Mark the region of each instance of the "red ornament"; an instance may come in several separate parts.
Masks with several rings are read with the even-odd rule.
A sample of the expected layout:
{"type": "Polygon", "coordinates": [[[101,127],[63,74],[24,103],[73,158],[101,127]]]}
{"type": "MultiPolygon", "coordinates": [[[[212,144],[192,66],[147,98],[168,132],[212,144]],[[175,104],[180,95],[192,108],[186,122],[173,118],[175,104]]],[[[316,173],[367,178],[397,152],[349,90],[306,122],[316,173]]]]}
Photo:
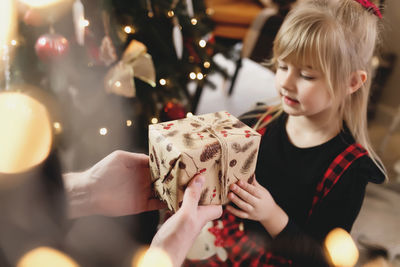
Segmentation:
{"type": "Polygon", "coordinates": [[[67,39],[61,35],[52,33],[40,36],[35,45],[35,50],[37,55],[42,61],[47,62],[61,59],[68,53],[69,47],[69,43],[67,39]]]}
{"type": "Polygon", "coordinates": [[[167,102],[162,111],[160,115],[161,120],[164,121],[175,120],[185,118],[187,113],[183,105],[181,104],[176,100],[175,101],[171,101],[167,102]]]}

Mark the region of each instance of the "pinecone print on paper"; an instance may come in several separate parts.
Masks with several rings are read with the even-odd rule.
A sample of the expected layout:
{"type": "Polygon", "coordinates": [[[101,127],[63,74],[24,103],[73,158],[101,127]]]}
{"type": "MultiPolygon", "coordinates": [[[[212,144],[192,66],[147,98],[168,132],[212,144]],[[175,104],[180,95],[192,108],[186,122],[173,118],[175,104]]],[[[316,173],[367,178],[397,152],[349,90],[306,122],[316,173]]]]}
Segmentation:
{"type": "Polygon", "coordinates": [[[195,139],[192,137],[190,133],[187,133],[183,134],[183,144],[187,147],[189,148],[193,146],[194,144],[195,139]]]}
{"type": "Polygon", "coordinates": [[[232,127],[237,128],[242,128],[246,126],[246,124],[242,123],[244,122],[238,121],[232,125],[232,127]]]}
{"type": "Polygon", "coordinates": [[[243,147],[239,144],[235,142],[236,143],[233,143],[231,147],[232,147],[232,148],[236,153],[245,152],[255,143],[252,141],[249,142],[244,144],[243,147]]]}
{"type": "Polygon", "coordinates": [[[200,156],[200,161],[203,162],[207,161],[211,159],[221,150],[221,146],[219,142],[218,141],[211,144],[206,145],[202,152],[200,156]]]}
{"type": "Polygon", "coordinates": [[[250,154],[249,156],[244,163],[241,169],[241,173],[245,174],[246,172],[247,174],[252,164],[256,158],[257,150],[258,149],[254,149],[250,154]]]}
{"type": "Polygon", "coordinates": [[[157,177],[160,177],[160,164],[159,160],[157,156],[157,154],[153,146],[152,148],[152,152],[154,153],[152,153],[154,157],[155,163],[156,161],[157,173],[157,177]]]}

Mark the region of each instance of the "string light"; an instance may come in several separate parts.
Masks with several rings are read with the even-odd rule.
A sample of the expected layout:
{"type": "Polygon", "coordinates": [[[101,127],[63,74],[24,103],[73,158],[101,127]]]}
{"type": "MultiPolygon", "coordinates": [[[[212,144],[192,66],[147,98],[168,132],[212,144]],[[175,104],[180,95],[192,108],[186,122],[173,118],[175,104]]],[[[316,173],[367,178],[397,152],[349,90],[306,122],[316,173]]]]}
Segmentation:
{"type": "Polygon", "coordinates": [[[192,25],[196,25],[198,22],[196,18],[192,18],[191,21],[192,25]]]}
{"type": "Polygon", "coordinates": [[[115,86],[119,88],[120,86],[121,88],[121,82],[120,81],[116,81],[115,84],[115,86]]]}
{"type": "Polygon", "coordinates": [[[210,8],[207,8],[206,10],[206,14],[210,16],[211,16],[215,13],[214,9],[210,8]]]}
{"type": "Polygon", "coordinates": [[[199,41],[199,46],[203,48],[206,46],[206,41],[202,39],[202,40],[199,41]]]}
{"type": "Polygon", "coordinates": [[[59,122],[55,122],[54,121],[53,126],[55,130],[56,135],[57,134],[61,133],[62,129],[61,124],[59,122]]]}
{"type": "Polygon", "coordinates": [[[131,127],[133,123],[132,122],[131,120],[127,120],[126,123],[127,126],[130,127],[131,127]]]}
{"type": "Polygon", "coordinates": [[[134,29],[130,26],[128,25],[124,27],[124,32],[128,34],[130,34],[134,32],[134,29]]]}
{"type": "Polygon", "coordinates": [[[13,46],[15,46],[19,43],[15,40],[11,40],[11,45],[13,46]]]}
{"type": "Polygon", "coordinates": [[[192,72],[189,74],[189,78],[193,80],[196,79],[196,73],[192,72]]]}
{"type": "Polygon", "coordinates": [[[175,11],[172,10],[168,11],[167,15],[169,16],[167,17],[171,17],[170,18],[174,16],[174,12],[175,11]]]}
{"type": "Polygon", "coordinates": [[[102,136],[106,135],[108,131],[107,128],[103,128],[105,127],[101,128],[100,129],[99,131],[100,135],[104,135],[102,136]]]}
{"type": "Polygon", "coordinates": [[[88,20],[84,19],[85,20],[81,20],[80,23],[83,27],[88,27],[90,23],[89,22],[88,20]]]}
{"type": "Polygon", "coordinates": [[[153,124],[157,124],[158,123],[158,119],[154,117],[151,119],[151,123],[153,124]]]}
{"type": "Polygon", "coordinates": [[[204,75],[200,72],[198,73],[197,74],[197,78],[198,80],[202,80],[204,77],[204,75]]]}
{"type": "Polygon", "coordinates": [[[166,82],[167,83],[165,79],[160,79],[159,81],[160,85],[164,86],[165,84],[166,86],[166,82]]]}
{"type": "Polygon", "coordinates": [[[186,114],[186,117],[193,117],[193,113],[189,112],[186,114]]]}
{"type": "Polygon", "coordinates": [[[203,65],[205,68],[209,68],[211,64],[209,63],[211,62],[205,61],[203,65]]]}

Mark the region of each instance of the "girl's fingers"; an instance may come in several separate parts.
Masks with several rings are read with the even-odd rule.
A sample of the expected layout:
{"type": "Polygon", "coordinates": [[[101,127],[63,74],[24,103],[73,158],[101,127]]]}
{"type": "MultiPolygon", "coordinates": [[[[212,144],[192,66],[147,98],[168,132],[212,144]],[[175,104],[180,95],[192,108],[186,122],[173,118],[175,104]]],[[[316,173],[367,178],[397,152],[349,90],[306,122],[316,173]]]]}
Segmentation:
{"type": "Polygon", "coordinates": [[[226,209],[234,215],[241,218],[246,219],[249,217],[247,213],[243,211],[237,209],[229,205],[225,207],[227,208],[226,209]]]}
{"type": "MultiPolygon", "coordinates": [[[[257,197],[255,198],[260,198],[260,195],[258,189],[255,185],[250,184],[246,182],[240,180],[235,184],[238,186],[235,186],[239,188],[242,190],[240,190],[242,195],[238,195],[243,198],[243,196],[244,197],[251,196],[252,198],[257,197]]],[[[250,201],[251,200],[247,201],[250,202],[250,201]]]]}
{"type": "Polygon", "coordinates": [[[229,199],[235,204],[242,210],[247,212],[252,210],[252,206],[248,203],[247,203],[233,193],[231,191],[228,195],[229,199]]]}

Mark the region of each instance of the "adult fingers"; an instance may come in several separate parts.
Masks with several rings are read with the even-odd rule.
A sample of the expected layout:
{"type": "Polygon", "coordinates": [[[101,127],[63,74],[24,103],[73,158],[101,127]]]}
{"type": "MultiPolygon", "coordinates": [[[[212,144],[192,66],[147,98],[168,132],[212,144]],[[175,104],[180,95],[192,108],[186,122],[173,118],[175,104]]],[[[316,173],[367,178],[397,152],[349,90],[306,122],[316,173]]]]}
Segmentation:
{"type": "Polygon", "coordinates": [[[222,216],[222,206],[220,205],[208,205],[206,206],[199,206],[198,209],[198,218],[204,222],[205,223],[209,221],[214,220],[222,216]]]}
{"type": "Polygon", "coordinates": [[[182,206],[180,207],[184,210],[193,211],[197,209],[198,203],[201,195],[202,189],[202,187],[204,183],[205,177],[202,175],[196,175],[189,183],[184,193],[182,206]]]}

